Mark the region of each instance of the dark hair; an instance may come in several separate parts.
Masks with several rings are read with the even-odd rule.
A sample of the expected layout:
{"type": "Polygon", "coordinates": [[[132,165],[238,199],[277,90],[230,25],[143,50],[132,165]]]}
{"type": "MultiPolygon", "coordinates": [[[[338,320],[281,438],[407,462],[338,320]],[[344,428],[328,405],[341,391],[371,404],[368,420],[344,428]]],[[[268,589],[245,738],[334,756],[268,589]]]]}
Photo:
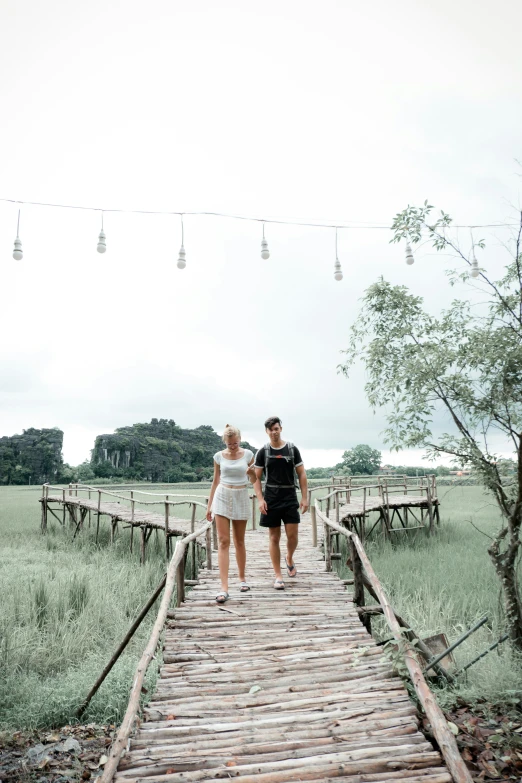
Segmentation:
{"type": "Polygon", "coordinates": [[[272,416],[267,419],[264,424],[266,431],[266,429],[271,430],[274,425],[278,423],[281,427],[282,426],[282,422],[280,418],[275,416],[272,416]]]}

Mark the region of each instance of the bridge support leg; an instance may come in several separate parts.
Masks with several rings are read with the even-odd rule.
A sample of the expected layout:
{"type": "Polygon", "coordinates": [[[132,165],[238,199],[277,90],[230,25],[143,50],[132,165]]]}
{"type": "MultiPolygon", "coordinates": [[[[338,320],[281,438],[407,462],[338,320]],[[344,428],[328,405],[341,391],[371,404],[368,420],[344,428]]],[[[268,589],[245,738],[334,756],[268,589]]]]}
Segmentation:
{"type": "Polygon", "coordinates": [[[212,535],[209,527],[206,532],[206,558],[207,562],[206,565],[208,570],[212,570],[212,535]]]}
{"type": "Polygon", "coordinates": [[[145,534],[146,532],[144,527],[140,527],[140,563],[142,566],[145,562],[146,537],[145,534]]]}
{"type": "MultiPolygon", "coordinates": [[[[354,586],[353,601],[356,606],[361,607],[365,606],[364,583],[362,565],[359,554],[351,538],[349,542],[349,547],[352,571],[354,576],[354,586]]],[[[369,615],[362,615],[361,620],[368,632],[371,633],[371,620],[369,615]]]]}
{"type": "Polygon", "coordinates": [[[41,524],[41,531],[44,535],[47,531],[47,502],[44,497],[41,502],[41,509],[42,513],[41,524]]]}

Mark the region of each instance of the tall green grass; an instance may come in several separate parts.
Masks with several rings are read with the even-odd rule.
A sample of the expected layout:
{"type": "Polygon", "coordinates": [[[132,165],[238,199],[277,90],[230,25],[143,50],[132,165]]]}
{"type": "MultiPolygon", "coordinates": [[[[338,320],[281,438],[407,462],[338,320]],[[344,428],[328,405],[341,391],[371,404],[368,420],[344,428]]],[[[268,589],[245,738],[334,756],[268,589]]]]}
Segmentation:
{"type": "MultiPolygon", "coordinates": [[[[499,583],[487,552],[490,538],[499,526],[499,513],[492,499],[479,487],[457,486],[439,488],[441,523],[431,538],[423,531],[393,534],[392,542],[384,541],[381,532],[376,530],[365,542],[365,548],[394,608],[410,623],[412,628],[423,637],[445,632],[450,644],[483,616],[488,615],[488,622],[454,651],[457,668],[463,666],[500,637],[506,631],[499,583]]],[[[483,697],[496,703],[520,697],[522,689],[522,661],[512,651],[507,642],[470,668],[458,681],[456,687],[440,689],[438,695],[443,703],[450,704],[459,696],[471,702],[483,697]]],[[[372,618],[372,627],[382,640],[392,635],[382,618],[372,618]]],[[[346,566],[337,565],[342,578],[350,578],[351,573],[346,566]]]]}
{"type": "MultiPolygon", "coordinates": [[[[139,610],[154,590],[165,571],[164,538],[153,533],[147,547],[147,563],[139,566],[139,547],[135,536],[134,553],[130,554],[130,533],[120,530],[111,546],[107,518],[100,525],[99,544],[94,543],[94,526],[87,528],[73,541],[73,530],[67,523],[64,527],[49,513],[47,535],[40,534],[40,488],[2,487],[0,493],[0,728],[34,728],[58,726],[73,721],[75,712],[128,629],[139,610]]],[[[125,711],[132,674],[150,633],[158,608],[156,604],[85,713],[84,721],[117,722],[125,711]]],[[[151,666],[147,688],[152,688],[157,671],[151,666]]]]}

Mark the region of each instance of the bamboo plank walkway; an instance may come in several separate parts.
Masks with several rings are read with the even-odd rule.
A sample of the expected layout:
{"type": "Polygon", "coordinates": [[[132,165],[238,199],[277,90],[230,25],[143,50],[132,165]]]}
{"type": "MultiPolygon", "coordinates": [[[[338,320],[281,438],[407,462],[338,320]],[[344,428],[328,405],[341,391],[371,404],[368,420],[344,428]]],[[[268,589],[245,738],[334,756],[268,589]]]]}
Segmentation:
{"type": "MultiPolygon", "coordinates": [[[[273,590],[266,530],[247,531],[247,578],[252,591],[239,594],[237,577],[230,578],[230,599],[224,607],[217,606],[214,598],[220,587],[217,568],[200,571],[199,582],[179,608],[170,612],[164,638],[164,657],[157,686],[140,725],[118,767],[115,779],[120,783],[187,783],[191,781],[215,781],[232,777],[239,783],[281,783],[300,780],[349,782],[392,781],[396,783],[449,783],[452,779],[438,753],[418,729],[417,713],[400,678],[395,676],[388,661],[360,621],[351,596],[335,573],[327,573],[321,552],[312,546],[309,515],[304,516],[300,531],[300,544],[296,554],[297,579],[285,579],[286,591],[273,590]]],[[[235,559],[231,550],[231,573],[235,574],[235,559]]]]}

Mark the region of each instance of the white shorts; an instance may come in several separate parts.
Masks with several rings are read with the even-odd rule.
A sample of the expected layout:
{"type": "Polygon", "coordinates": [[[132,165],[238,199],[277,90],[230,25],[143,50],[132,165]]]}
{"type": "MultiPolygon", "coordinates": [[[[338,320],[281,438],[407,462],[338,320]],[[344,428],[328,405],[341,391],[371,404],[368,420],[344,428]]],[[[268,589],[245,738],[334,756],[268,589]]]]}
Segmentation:
{"type": "Polygon", "coordinates": [[[212,508],[213,515],[219,515],[227,518],[231,520],[248,520],[250,516],[250,505],[248,487],[233,489],[223,486],[221,483],[217,488],[213,499],[212,508]]]}

